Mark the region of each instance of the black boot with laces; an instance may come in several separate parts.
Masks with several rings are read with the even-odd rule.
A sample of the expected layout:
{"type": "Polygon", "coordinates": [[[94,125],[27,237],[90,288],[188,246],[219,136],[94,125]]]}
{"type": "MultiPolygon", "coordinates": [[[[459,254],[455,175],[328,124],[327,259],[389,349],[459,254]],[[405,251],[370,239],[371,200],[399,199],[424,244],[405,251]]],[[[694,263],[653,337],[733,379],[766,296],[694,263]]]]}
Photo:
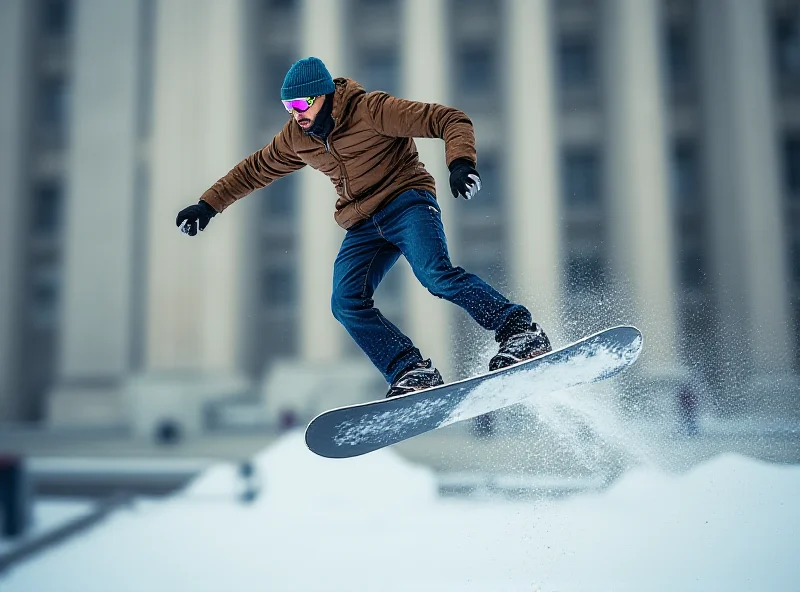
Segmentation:
{"type": "Polygon", "coordinates": [[[443,378],[437,369],[432,367],[432,361],[429,359],[424,361],[416,363],[405,370],[392,384],[386,395],[386,398],[407,394],[416,391],[444,384],[443,378]]]}
{"type": "Polygon", "coordinates": [[[498,353],[489,361],[489,371],[498,370],[525,360],[531,359],[553,351],[548,337],[537,323],[533,323],[527,329],[509,336],[500,344],[498,353]]]}

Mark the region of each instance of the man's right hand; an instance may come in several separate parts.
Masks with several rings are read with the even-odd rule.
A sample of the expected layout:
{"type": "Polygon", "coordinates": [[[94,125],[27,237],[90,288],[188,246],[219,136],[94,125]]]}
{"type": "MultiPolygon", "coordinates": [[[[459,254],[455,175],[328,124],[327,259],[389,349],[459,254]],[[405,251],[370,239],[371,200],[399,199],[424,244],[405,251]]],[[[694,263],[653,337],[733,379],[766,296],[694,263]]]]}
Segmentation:
{"type": "Polygon", "coordinates": [[[205,201],[201,200],[196,204],[185,208],[178,213],[176,220],[176,225],[182,232],[191,236],[195,236],[199,231],[203,231],[213,217],[217,214],[216,210],[205,201]]]}

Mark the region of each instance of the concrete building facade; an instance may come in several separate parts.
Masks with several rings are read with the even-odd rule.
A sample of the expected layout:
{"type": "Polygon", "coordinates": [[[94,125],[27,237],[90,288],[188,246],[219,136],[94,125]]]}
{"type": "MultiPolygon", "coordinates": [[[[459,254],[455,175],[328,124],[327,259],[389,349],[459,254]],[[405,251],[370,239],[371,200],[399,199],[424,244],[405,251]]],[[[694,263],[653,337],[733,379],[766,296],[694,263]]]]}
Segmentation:
{"type": "MultiPolygon", "coordinates": [[[[276,359],[292,357],[312,364],[364,358],[329,312],[331,267],[344,232],[332,221],[334,192],[324,175],[305,169],[255,193],[214,219],[208,232],[191,241],[175,230],[173,217],[237,162],[269,141],[287,119],[277,95],[286,69],[302,56],[319,55],[334,73],[407,98],[456,105],[475,123],[483,191],[470,203],[451,199],[441,141],[419,140],[421,159],[436,178],[453,260],[529,307],[557,344],[617,322],[640,324],[647,337],[647,370],[660,375],[687,368],[693,380],[712,387],[714,405],[724,414],[749,409],[772,387],[771,402],[796,395],[800,355],[800,0],[118,0],[8,0],[0,4],[0,71],[5,82],[0,92],[0,177],[0,421],[43,421],[61,425],[125,423],[154,400],[155,385],[201,383],[208,396],[258,382],[276,359]]],[[[484,366],[494,342],[460,310],[427,294],[402,260],[379,287],[375,302],[451,378],[462,377],[484,366]]]]}

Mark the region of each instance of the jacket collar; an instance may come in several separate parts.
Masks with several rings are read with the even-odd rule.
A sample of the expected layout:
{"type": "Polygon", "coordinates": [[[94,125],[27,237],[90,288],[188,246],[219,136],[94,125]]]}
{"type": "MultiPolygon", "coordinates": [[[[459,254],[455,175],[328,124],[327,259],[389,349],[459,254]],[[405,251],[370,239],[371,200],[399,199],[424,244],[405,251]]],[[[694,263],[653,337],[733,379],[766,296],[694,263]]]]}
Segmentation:
{"type": "Polygon", "coordinates": [[[329,136],[334,126],[334,121],[331,116],[333,105],[334,92],[325,96],[325,100],[322,107],[317,116],[311,128],[303,132],[307,135],[315,136],[324,140],[329,136]]]}
{"type": "Polygon", "coordinates": [[[339,128],[347,119],[351,113],[354,101],[359,96],[365,94],[363,87],[356,81],[345,78],[334,78],[335,89],[333,93],[325,96],[332,99],[329,105],[327,99],[313,127],[307,131],[303,131],[303,135],[318,137],[324,139],[339,128]],[[321,127],[325,119],[332,120],[332,125],[328,121],[325,128],[321,127]],[[328,116],[324,118],[324,113],[330,108],[328,116]]]}

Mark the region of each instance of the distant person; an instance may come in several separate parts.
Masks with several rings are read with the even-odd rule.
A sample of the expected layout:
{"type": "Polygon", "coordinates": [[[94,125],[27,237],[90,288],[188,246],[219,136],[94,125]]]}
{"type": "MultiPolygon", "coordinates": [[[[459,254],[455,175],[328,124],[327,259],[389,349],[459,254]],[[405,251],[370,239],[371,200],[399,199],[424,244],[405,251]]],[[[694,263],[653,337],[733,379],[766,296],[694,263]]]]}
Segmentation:
{"type": "MultiPolygon", "coordinates": [[[[201,196],[199,203],[181,210],[175,222],[190,237],[205,229],[213,217],[247,194],[308,165],[329,177],[337,193],[334,220],[347,231],[334,265],[332,313],[390,384],[387,398],[443,384],[442,376],[429,359],[424,359],[414,344],[373,305],[373,292],[400,255],[405,256],[418,280],[434,295],[461,306],[485,329],[494,331],[500,349],[488,363],[492,371],[551,351],[549,339],[524,306],[512,303],[477,276],[451,264],[432,177],[419,160],[413,137],[440,138],[445,141],[445,157],[450,173],[449,183],[453,197],[473,198],[481,188],[472,121],[461,111],[437,104],[409,101],[381,92],[367,92],[355,81],[343,78],[333,79],[321,59],[310,57],[296,62],[287,73],[281,89],[281,101],[291,117],[270,143],[241,162],[201,196]]],[[[536,221],[531,219],[531,232],[536,232],[536,221]]]]}
{"type": "Polygon", "coordinates": [[[279,429],[282,431],[288,431],[298,426],[299,422],[297,415],[294,410],[288,409],[283,409],[279,415],[279,429]]]}

